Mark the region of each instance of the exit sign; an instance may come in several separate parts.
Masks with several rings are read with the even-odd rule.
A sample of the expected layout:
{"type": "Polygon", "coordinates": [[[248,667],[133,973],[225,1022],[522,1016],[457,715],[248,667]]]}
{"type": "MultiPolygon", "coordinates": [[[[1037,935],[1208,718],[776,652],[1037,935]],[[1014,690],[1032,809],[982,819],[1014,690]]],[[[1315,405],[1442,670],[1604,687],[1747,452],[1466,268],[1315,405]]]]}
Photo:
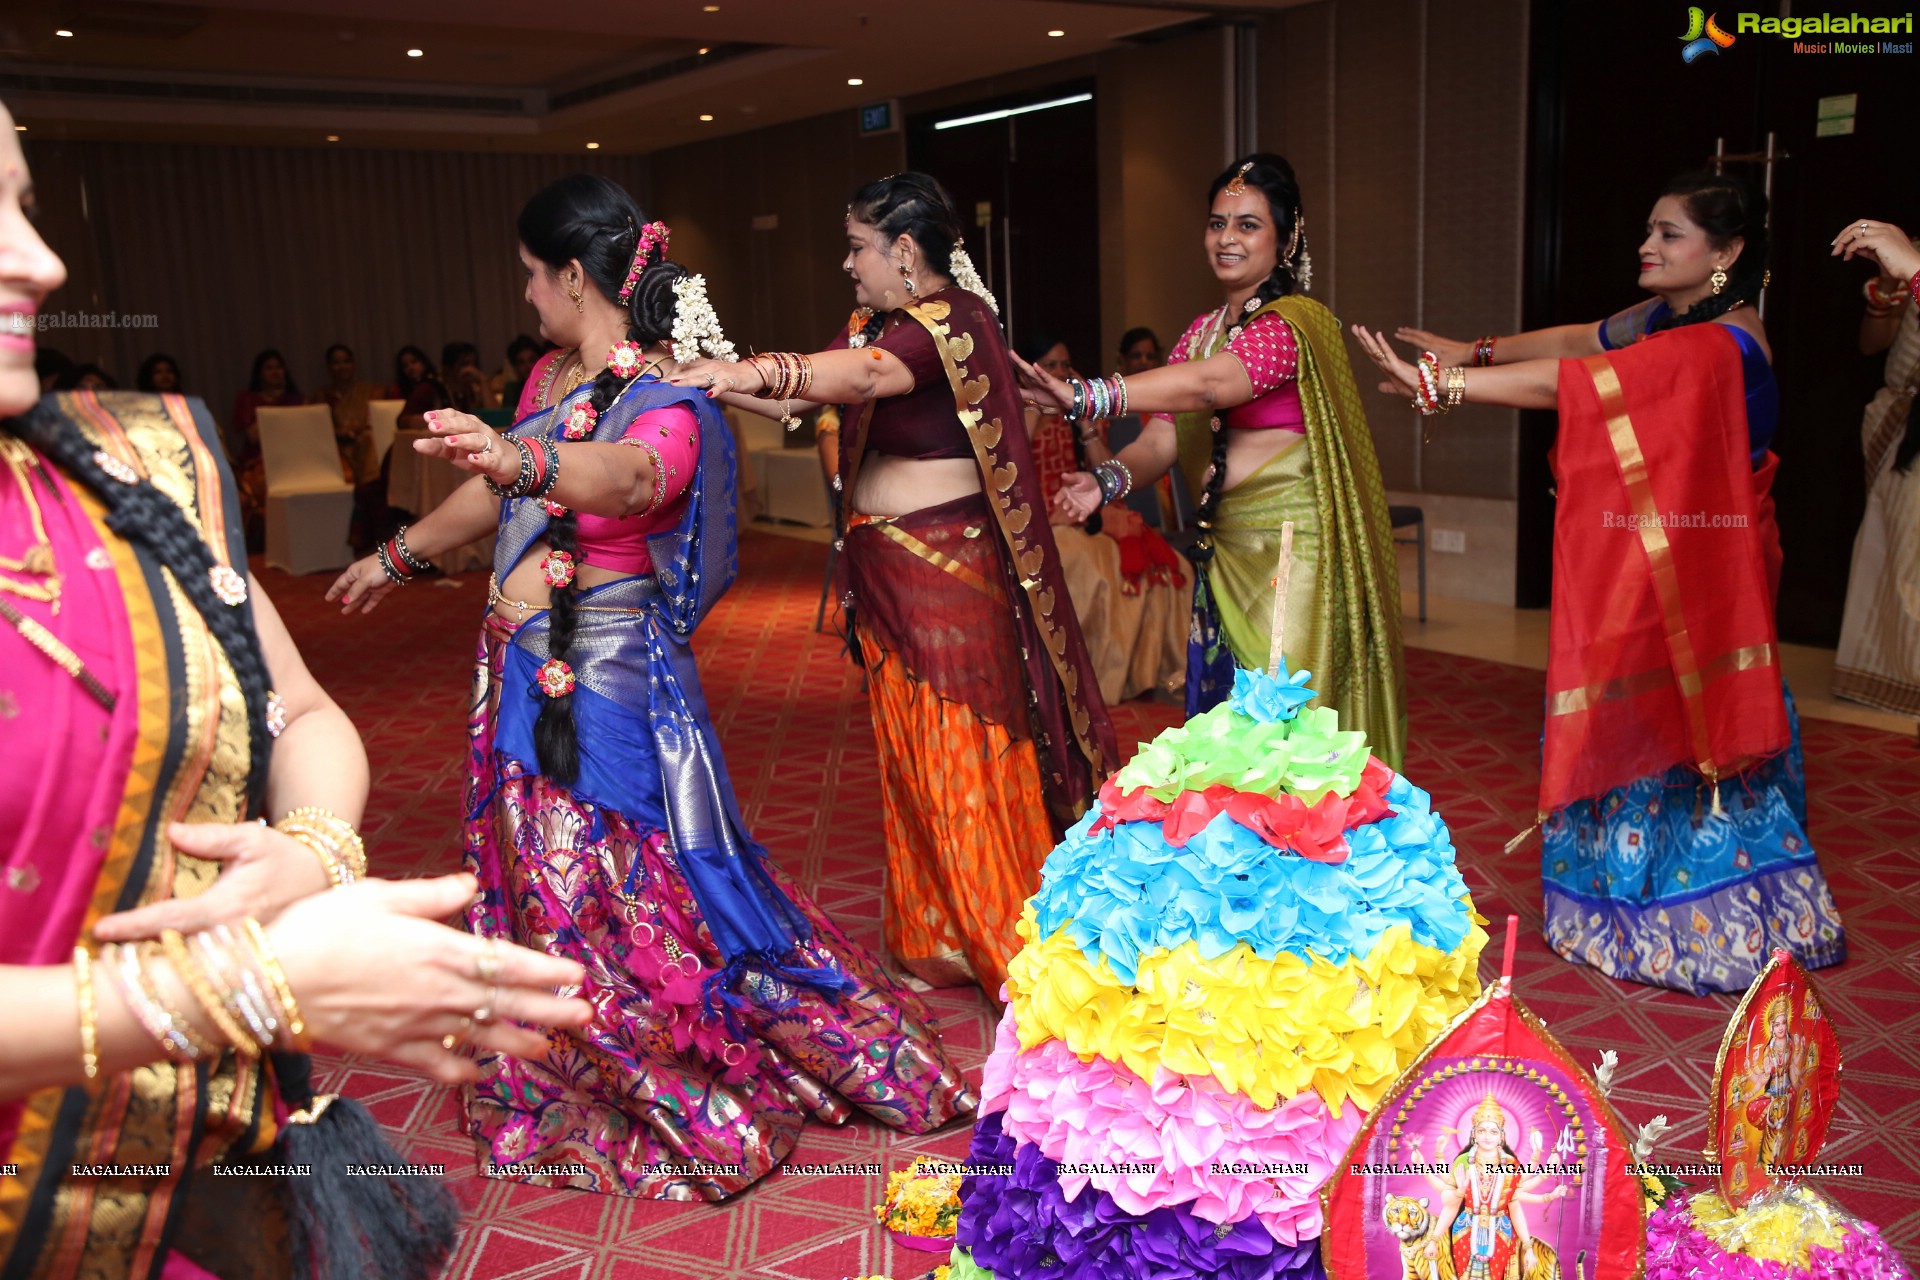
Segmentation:
{"type": "Polygon", "coordinates": [[[862,136],[872,136],[898,132],[900,127],[897,99],[890,99],[882,102],[863,106],[858,111],[859,129],[862,136]]]}

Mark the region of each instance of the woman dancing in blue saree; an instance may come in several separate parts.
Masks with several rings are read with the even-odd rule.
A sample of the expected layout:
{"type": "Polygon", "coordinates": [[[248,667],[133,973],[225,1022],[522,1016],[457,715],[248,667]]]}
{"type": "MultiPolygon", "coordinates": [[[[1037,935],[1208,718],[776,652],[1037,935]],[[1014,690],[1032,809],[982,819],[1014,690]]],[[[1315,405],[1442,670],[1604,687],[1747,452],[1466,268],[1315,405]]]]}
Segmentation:
{"type": "Polygon", "coordinates": [[[662,382],[681,356],[730,354],[697,278],[665,259],[667,228],[647,221],[624,191],[603,179],[577,175],[537,193],[518,220],[529,298],[559,349],[533,370],[510,435],[451,410],[430,416],[430,450],[477,474],[442,507],[345,572],[329,594],[364,611],[440,553],[498,528],[494,575],[473,685],[465,854],[482,887],[469,928],[582,962],[596,1019],[533,1061],[478,1054],[482,1077],[466,1094],[467,1121],[494,1176],[664,1199],[724,1199],[764,1175],[790,1150],[806,1117],[840,1123],[857,1106],[891,1126],[923,1133],[971,1111],[975,1097],[941,1049],[927,1012],[784,878],[745,829],[707,713],[688,638],[736,575],[732,435],[704,395],[662,382]]]}

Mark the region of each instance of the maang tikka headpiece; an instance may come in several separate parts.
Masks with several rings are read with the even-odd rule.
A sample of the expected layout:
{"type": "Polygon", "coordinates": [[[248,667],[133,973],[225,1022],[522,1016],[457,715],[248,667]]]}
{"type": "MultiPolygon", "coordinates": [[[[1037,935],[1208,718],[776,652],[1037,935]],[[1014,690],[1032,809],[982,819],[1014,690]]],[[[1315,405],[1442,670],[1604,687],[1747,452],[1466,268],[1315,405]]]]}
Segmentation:
{"type": "Polygon", "coordinates": [[[1223,187],[1223,193],[1229,196],[1237,197],[1247,194],[1248,186],[1245,180],[1245,175],[1253,166],[1254,161],[1248,161],[1243,163],[1230,181],[1223,187]]]}

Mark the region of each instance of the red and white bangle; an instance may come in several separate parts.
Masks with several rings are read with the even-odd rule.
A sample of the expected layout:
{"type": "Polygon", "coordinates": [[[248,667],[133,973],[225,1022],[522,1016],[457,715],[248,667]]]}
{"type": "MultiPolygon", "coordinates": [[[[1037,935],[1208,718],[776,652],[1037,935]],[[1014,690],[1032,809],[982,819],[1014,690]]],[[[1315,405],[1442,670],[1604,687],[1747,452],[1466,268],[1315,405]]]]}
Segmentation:
{"type": "Polygon", "coordinates": [[[1439,365],[1437,357],[1432,351],[1424,351],[1417,362],[1417,389],[1412,406],[1424,416],[1430,416],[1440,411],[1441,399],[1439,365]]]}
{"type": "Polygon", "coordinates": [[[1473,361],[1477,367],[1489,367],[1494,363],[1493,355],[1496,336],[1489,335],[1478,339],[1474,346],[1473,361]]]}
{"type": "Polygon", "coordinates": [[[1909,295],[1915,302],[1920,302],[1920,271],[1916,271],[1907,283],[1909,295]]]}

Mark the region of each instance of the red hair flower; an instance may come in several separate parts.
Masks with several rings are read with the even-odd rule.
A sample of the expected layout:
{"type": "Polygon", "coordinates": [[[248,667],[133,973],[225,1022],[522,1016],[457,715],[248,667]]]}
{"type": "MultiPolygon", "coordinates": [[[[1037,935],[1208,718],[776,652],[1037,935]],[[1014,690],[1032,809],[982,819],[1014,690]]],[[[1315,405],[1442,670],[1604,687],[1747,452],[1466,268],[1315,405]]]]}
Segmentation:
{"type": "Polygon", "coordinates": [[[581,440],[590,435],[599,415],[598,411],[585,399],[574,405],[563,420],[562,435],[569,440],[581,440]]]}
{"type": "Polygon", "coordinates": [[[553,549],[548,552],[542,565],[544,579],[550,588],[561,589],[571,584],[575,575],[575,558],[563,550],[553,549]]]}
{"type": "Polygon", "coordinates": [[[560,659],[550,659],[539,668],[537,681],[543,693],[549,697],[556,698],[568,695],[574,690],[576,681],[571,666],[560,659]]]}
{"type": "Polygon", "coordinates": [[[543,504],[550,518],[557,519],[565,517],[568,513],[568,509],[562,504],[546,500],[543,504]]]}
{"type": "Polygon", "coordinates": [[[644,351],[638,343],[631,340],[624,340],[615,344],[610,350],[607,357],[607,365],[621,378],[631,378],[637,375],[644,365],[644,351]]]}

